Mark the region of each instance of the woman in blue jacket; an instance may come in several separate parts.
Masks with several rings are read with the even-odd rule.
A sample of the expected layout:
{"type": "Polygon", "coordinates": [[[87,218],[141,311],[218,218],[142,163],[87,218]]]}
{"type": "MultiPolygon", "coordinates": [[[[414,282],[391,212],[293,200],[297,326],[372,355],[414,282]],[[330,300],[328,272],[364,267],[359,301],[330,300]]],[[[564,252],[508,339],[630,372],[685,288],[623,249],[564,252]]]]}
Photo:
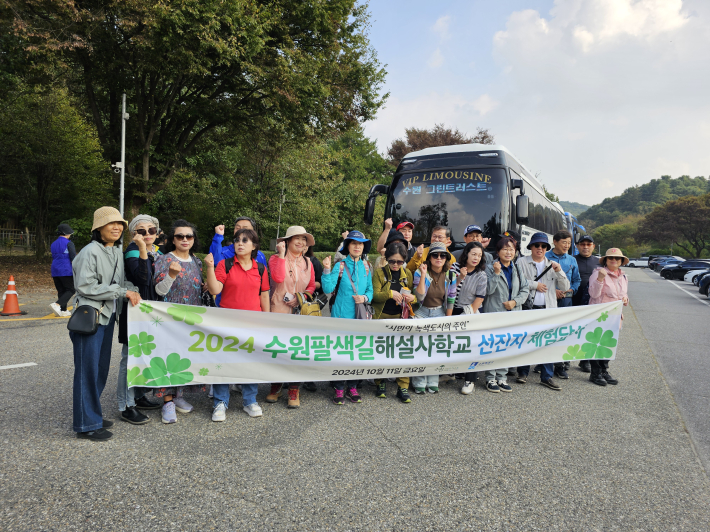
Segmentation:
{"type": "MultiPolygon", "coordinates": [[[[335,265],[331,272],[331,257],[326,257],[323,262],[322,286],[325,293],[336,292],[337,296],[331,308],[331,317],[337,318],[356,319],[356,304],[371,302],[373,295],[372,277],[370,265],[362,260],[363,255],[367,254],[371,247],[371,242],[360,231],[350,231],[343,243],[341,252],[347,257],[335,265]]],[[[337,381],[333,383],[335,390],[334,403],[340,405],[344,404],[344,397],[355,403],[361,403],[362,399],[357,390],[357,380],[337,381]]]]}
{"type": "Polygon", "coordinates": [[[58,300],[49,306],[57,317],[69,317],[71,314],[67,309],[67,304],[71,298],[75,291],[72,270],[72,262],[76,255],[76,250],[74,245],[70,240],[73,230],[68,224],[60,224],[57,229],[57,238],[51,245],[52,260],[51,273],[56,288],[58,293],[58,300]]]}

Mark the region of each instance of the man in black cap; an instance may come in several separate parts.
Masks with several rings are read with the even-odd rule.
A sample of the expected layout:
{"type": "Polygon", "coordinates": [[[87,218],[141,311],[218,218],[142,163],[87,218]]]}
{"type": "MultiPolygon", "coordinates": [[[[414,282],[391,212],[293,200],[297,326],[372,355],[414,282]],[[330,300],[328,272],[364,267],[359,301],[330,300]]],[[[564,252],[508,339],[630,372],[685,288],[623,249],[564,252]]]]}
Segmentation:
{"type": "MultiPolygon", "coordinates": [[[[592,256],[595,246],[593,238],[588,235],[584,235],[576,245],[579,253],[575,258],[578,265],[581,282],[577,292],[574,294],[572,302],[574,306],[587,305],[589,302],[589,295],[588,291],[589,279],[594,269],[599,267],[599,260],[592,256]]],[[[590,362],[587,360],[582,360],[579,364],[580,370],[587,373],[591,373],[590,362]]]]}
{"type": "MultiPolygon", "coordinates": [[[[464,244],[476,241],[481,243],[484,249],[484,252],[487,264],[493,264],[493,258],[491,254],[485,250],[490,241],[490,238],[483,239],[482,230],[479,225],[468,225],[465,230],[464,235],[464,244]]],[[[457,260],[460,258],[463,248],[452,253],[457,260]]]]}

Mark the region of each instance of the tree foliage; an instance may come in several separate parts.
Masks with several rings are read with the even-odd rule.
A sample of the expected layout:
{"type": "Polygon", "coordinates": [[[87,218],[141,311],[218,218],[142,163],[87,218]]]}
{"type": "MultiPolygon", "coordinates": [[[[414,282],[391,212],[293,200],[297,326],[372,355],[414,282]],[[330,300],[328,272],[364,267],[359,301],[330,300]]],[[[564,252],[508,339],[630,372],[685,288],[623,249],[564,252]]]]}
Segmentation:
{"type": "Polygon", "coordinates": [[[430,130],[425,129],[409,128],[405,129],[405,139],[395,139],[388,149],[388,156],[390,164],[396,168],[403,157],[409,153],[431,147],[474,143],[485,144],[493,144],[495,140],[494,136],[487,129],[477,128],[477,134],[471,137],[457,129],[446,128],[444,124],[437,124],[430,130]]]}
{"type": "Polygon", "coordinates": [[[654,242],[671,242],[692,257],[699,258],[704,250],[710,251],[710,193],[702,196],[687,196],[666,203],[650,212],[640,224],[636,235],[639,240],[654,242]]]}

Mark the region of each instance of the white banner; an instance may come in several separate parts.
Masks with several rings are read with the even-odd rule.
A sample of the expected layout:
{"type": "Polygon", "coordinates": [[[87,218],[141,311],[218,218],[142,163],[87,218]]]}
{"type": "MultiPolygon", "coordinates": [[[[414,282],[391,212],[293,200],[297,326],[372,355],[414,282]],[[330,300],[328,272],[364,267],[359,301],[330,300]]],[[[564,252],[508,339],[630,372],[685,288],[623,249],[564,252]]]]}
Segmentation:
{"type": "Polygon", "coordinates": [[[128,320],[129,346],[128,385],[149,387],[202,384],[318,381],[457,373],[571,360],[615,358],[623,303],[619,302],[556,309],[469,315],[419,320],[351,320],[180,305],[161,302],[145,302],[129,309],[128,320]]]}

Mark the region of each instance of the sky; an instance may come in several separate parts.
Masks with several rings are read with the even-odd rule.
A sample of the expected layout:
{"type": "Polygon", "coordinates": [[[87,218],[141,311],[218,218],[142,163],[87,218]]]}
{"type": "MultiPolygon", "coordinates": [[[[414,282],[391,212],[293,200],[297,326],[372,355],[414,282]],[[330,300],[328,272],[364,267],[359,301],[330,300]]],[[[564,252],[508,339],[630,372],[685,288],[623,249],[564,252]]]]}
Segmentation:
{"type": "Polygon", "coordinates": [[[464,1],[370,0],[370,42],[388,73],[383,91],[391,94],[375,119],[365,124],[366,135],[375,140],[381,153],[409,127],[430,128],[439,122],[473,135],[478,127],[486,128],[560,199],[590,205],[666,174],[710,177],[710,0],[468,0],[464,1]]]}

